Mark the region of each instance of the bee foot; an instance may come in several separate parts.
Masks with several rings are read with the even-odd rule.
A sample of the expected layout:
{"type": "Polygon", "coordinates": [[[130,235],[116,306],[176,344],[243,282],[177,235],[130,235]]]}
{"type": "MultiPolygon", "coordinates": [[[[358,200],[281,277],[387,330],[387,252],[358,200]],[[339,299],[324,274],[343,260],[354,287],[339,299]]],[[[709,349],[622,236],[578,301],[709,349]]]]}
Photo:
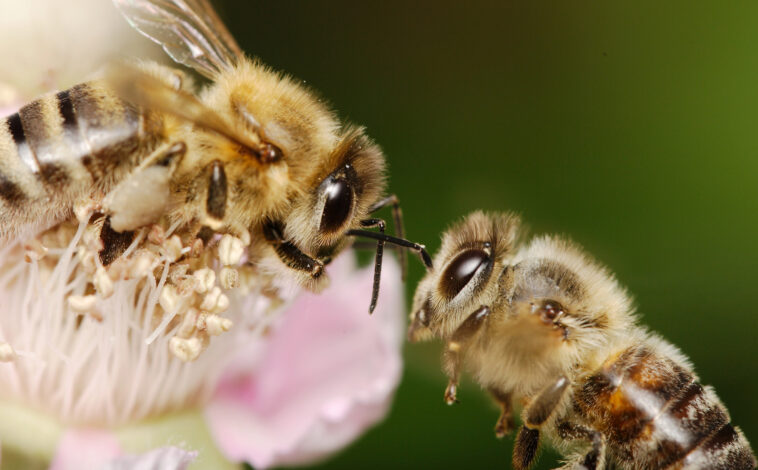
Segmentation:
{"type": "Polygon", "coordinates": [[[514,428],[513,424],[506,419],[502,418],[498,420],[494,429],[496,438],[501,439],[512,432],[514,428]]]}
{"type": "Polygon", "coordinates": [[[446,404],[451,405],[459,402],[457,399],[457,383],[450,382],[447,387],[445,391],[444,398],[446,404]]]}

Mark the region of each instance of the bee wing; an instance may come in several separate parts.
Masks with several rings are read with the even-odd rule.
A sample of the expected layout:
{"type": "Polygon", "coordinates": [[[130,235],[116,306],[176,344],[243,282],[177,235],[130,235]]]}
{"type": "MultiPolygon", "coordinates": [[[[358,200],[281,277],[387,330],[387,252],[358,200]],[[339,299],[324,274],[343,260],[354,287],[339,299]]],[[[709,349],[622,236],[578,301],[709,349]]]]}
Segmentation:
{"type": "Polygon", "coordinates": [[[260,142],[256,142],[250,138],[250,134],[236,128],[220,115],[205,105],[195,96],[184,91],[173,88],[168,84],[134,66],[126,64],[111,65],[107,70],[105,76],[105,81],[122,99],[131,104],[155,111],[171,114],[183,120],[194,124],[202,128],[213,131],[247,148],[256,153],[260,146],[260,142]]]}
{"type": "Polygon", "coordinates": [[[208,0],[113,0],[115,5],[130,24],[144,35],[160,45],[174,61],[189,67],[208,78],[212,79],[221,72],[233,66],[244,55],[239,47],[210,4],[208,0]]]}

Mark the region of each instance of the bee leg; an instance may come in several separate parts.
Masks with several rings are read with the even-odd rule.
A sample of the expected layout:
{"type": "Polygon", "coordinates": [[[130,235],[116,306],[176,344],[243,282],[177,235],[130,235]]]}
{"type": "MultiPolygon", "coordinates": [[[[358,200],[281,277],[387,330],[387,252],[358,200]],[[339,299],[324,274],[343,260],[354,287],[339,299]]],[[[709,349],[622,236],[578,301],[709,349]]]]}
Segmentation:
{"type": "Polygon", "coordinates": [[[524,424],[520,430],[516,439],[513,456],[513,468],[520,470],[528,469],[532,464],[539,446],[539,430],[550,418],[556,410],[569,386],[569,380],[564,376],[559,376],[556,380],[544,388],[525,408],[523,414],[523,420],[524,424]]]}
{"type": "Polygon", "coordinates": [[[196,239],[200,239],[203,243],[203,246],[207,246],[215,234],[214,230],[206,225],[201,225],[195,236],[196,239]]]}
{"type": "Polygon", "coordinates": [[[141,170],[153,166],[168,168],[173,170],[181,159],[185,154],[187,150],[186,144],[181,141],[177,141],[166,144],[160,147],[150,155],[139,165],[138,170],[141,170]]]}
{"type": "MultiPolygon", "coordinates": [[[[385,240],[377,240],[376,247],[373,284],[371,300],[369,310],[369,314],[373,313],[377,303],[380,284],[383,253],[385,244],[385,240]]],[[[385,232],[386,224],[384,220],[380,219],[368,219],[360,221],[362,228],[378,228],[381,234],[385,232]]]]}
{"type": "Polygon", "coordinates": [[[566,422],[560,422],[557,427],[558,436],[566,440],[584,439],[591,442],[591,449],[584,455],[566,464],[562,469],[567,470],[577,470],[581,469],[588,470],[604,470],[605,466],[605,439],[602,433],[577,424],[566,422]]]}
{"type": "Polygon", "coordinates": [[[490,312],[489,306],[482,306],[468,316],[464,321],[453,333],[446,346],[443,357],[444,367],[447,373],[449,380],[444,396],[445,401],[449,406],[457,402],[456,396],[462,363],[462,352],[465,347],[480,329],[484,323],[490,312]]]}
{"type": "MultiPolygon", "coordinates": [[[[356,250],[366,251],[369,250],[376,250],[376,244],[372,242],[357,241],[352,243],[352,248],[356,250]]],[[[384,250],[391,249],[397,249],[396,245],[385,245],[384,250]]]]}
{"type": "Polygon", "coordinates": [[[223,164],[218,160],[214,160],[209,166],[209,180],[206,203],[206,216],[203,224],[214,230],[218,230],[223,226],[227,197],[227,180],[223,164]]]}
{"type": "Polygon", "coordinates": [[[417,252],[427,269],[431,270],[433,266],[431,257],[426,250],[424,245],[412,242],[408,240],[387,235],[383,233],[379,233],[358,229],[350,229],[345,232],[345,235],[350,236],[369,238],[377,240],[382,240],[390,243],[399,248],[409,248],[417,252]]]}
{"type": "Polygon", "coordinates": [[[266,240],[272,244],[276,253],[284,264],[293,269],[308,272],[312,278],[319,278],[323,272],[324,266],[323,262],[313,258],[304,253],[293,244],[283,239],[283,228],[280,222],[270,221],[270,220],[263,224],[263,234],[266,240]]]}
{"type": "Polygon", "coordinates": [[[234,99],[232,108],[238,116],[245,120],[250,127],[264,140],[257,149],[254,149],[255,155],[260,162],[266,164],[275,163],[279,161],[283,158],[283,154],[280,148],[273,144],[266,142],[267,138],[264,131],[259,122],[249,109],[241,100],[234,99]]]}
{"type": "Polygon", "coordinates": [[[512,465],[515,470],[525,470],[529,468],[533,462],[539,447],[539,441],[540,435],[538,429],[530,429],[523,425],[516,437],[513,454],[512,465]]]}
{"type": "Polygon", "coordinates": [[[524,422],[527,427],[533,428],[538,428],[544,424],[551,416],[555,411],[569,386],[570,382],[565,376],[560,376],[553,382],[544,388],[531,402],[524,410],[524,422]]]}
{"type": "Polygon", "coordinates": [[[416,342],[422,340],[426,335],[426,337],[430,336],[429,325],[430,317],[426,314],[429,307],[428,300],[420,309],[413,313],[407,333],[407,340],[410,342],[416,342]]]}
{"type": "Polygon", "coordinates": [[[489,391],[495,402],[499,405],[501,412],[495,426],[495,434],[497,438],[501,438],[512,431],[514,427],[514,424],[511,399],[512,399],[511,393],[507,393],[490,386],[489,391]]]}
{"type": "MultiPolygon", "coordinates": [[[[393,220],[395,231],[395,235],[400,238],[405,238],[402,211],[400,207],[399,198],[393,194],[378,201],[369,208],[369,213],[371,214],[387,206],[392,205],[392,210],[393,220]]],[[[407,253],[405,249],[401,248],[398,251],[398,256],[401,267],[401,277],[404,282],[406,280],[407,270],[407,253]]]]}
{"type": "Polygon", "coordinates": [[[116,233],[135,229],[153,222],[163,215],[170,201],[170,191],[169,184],[172,173],[178,162],[184,155],[187,149],[183,142],[176,142],[161,147],[151,155],[131,174],[106,195],[103,204],[106,213],[111,216],[111,224],[116,233]]]}
{"type": "Polygon", "coordinates": [[[133,240],[135,235],[135,231],[129,231],[117,232],[112,229],[111,225],[110,216],[107,216],[104,221],[100,233],[100,238],[103,247],[98,253],[100,261],[104,266],[108,266],[116,259],[124,253],[133,240]]]}

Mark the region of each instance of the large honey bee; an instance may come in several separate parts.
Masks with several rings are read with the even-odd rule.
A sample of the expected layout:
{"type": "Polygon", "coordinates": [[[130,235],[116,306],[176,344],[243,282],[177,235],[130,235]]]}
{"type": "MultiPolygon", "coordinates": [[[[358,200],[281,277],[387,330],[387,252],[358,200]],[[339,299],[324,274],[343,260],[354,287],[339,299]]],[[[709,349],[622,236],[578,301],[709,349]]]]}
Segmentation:
{"type": "MultiPolygon", "coordinates": [[[[163,217],[194,229],[206,241],[213,233],[230,233],[251,241],[249,258],[263,269],[295,278],[297,284],[318,291],[327,284],[324,265],[348,244],[348,236],[361,236],[376,239],[375,285],[370,310],[376,305],[384,243],[391,243],[418,251],[428,263],[423,246],[404,240],[398,199],[393,195],[385,197],[385,160],[379,148],[359,128],[340,124],[333,113],[305,87],[245,56],[207,0],[113,0],[130,25],[159,44],[175,60],[211,80],[211,84],[200,91],[183,71],[150,63],[111,67],[103,77],[36,100],[2,121],[0,139],[0,239],[31,233],[68,217],[78,200],[99,200],[108,218],[104,225],[104,241],[118,239],[123,247],[123,235],[163,217]],[[384,234],[385,222],[370,215],[388,205],[393,208],[397,238],[384,234]]],[[[105,263],[114,258],[113,249],[106,246],[101,257],[105,263]]]]}
{"type": "Polygon", "coordinates": [[[568,457],[565,469],[706,469],[753,470],[757,462],[743,433],[731,424],[729,415],[711,387],[701,385],[687,358],[674,346],[637,325],[630,299],[612,275],[570,242],[554,237],[540,237],[520,246],[518,217],[508,214],[486,215],[477,211],[445,233],[431,272],[421,281],[414,299],[408,338],[413,341],[437,336],[447,342],[442,361],[450,381],[444,395],[448,404],[454,403],[460,374],[465,366],[482,386],[489,390],[502,411],[494,429],[499,438],[513,428],[513,402],[523,403],[522,425],[516,437],[513,459],[514,469],[530,468],[543,435],[568,457]]]}

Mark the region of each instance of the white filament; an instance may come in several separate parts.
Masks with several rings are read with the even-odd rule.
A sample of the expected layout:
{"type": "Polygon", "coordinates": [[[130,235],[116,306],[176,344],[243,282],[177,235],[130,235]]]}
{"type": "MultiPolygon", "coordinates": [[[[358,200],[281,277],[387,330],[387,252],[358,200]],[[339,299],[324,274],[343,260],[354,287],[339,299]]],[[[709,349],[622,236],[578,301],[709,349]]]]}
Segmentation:
{"type": "MultiPolygon", "coordinates": [[[[98,295],[96,307],[102,318],[78,315],[68,309],[67,296],[84,294],[91,279],[76,255],[86,226],[82,224],[65,250],[51,251],[47,259],[25,263],[23,247],[19,244],[0,250],[0,343],[8,343],[17,353],[11,362],[0,362],[0,400],[32,408],[46,413],[65,424],[116,426],[201,404],[207,400],[214,389],[228,359],[240,345],[262,340],[262,333],[277,315],[270,314],[272,306],[268,297],[240,289],[228,291],[230,306],[224,316],[233,322],[233,328],[211,342],[194,362],[183,362],[169,352],[169,341],[179,327],[178,322],[171,322],[177,312],[156,315],[159,296],[169,274],[169,262],[163,258],[156,278],[150,272],[145,279],[115,280],[113,294],[106,299],[98,295]]],[[[132,252],[144,237],[142,233],[127,251],[132,252]]]]}

